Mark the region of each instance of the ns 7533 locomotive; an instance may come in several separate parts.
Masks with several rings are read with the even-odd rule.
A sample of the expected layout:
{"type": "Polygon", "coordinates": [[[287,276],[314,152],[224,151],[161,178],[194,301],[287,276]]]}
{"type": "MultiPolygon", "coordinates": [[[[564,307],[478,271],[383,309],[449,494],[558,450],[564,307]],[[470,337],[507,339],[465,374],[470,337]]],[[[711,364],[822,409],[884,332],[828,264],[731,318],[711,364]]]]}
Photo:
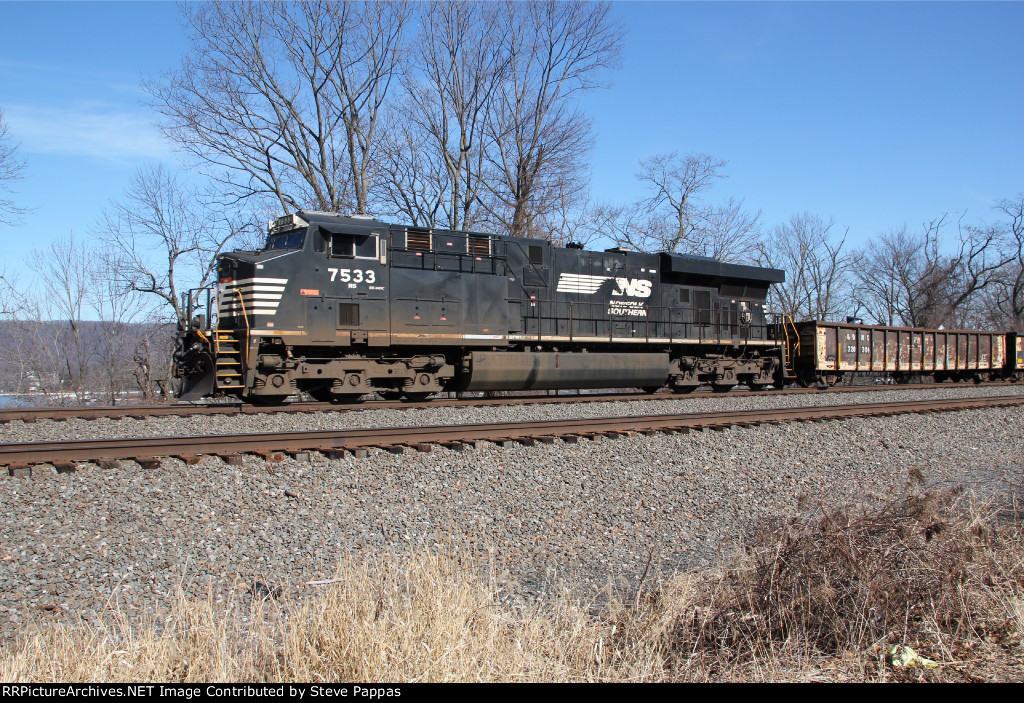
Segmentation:
{"type": "Polygon", "coordinates": [[[373,391],[385,397],[423,398],[437,392],[638,387],[652,392],[665,386],[684,394],[705,383],[722,392],[741,382],[756,390],[779,380],[783,354],[769,333],[764,306],[769,285],[784,281],[784,272],[674,254],[649,254],[616,249],[599,252],[556,247],[544,240],[393,225],[368,218],[302,211],[272,221],[264,249],[224,253],[218,258],[216,300],[189,312],[190,328],[183,331],[175,357],[175,374],[183,379],[182,399],[230,394],[252,402],[277,403],[300,391],[320,400],[354,401],[373,391]]]}

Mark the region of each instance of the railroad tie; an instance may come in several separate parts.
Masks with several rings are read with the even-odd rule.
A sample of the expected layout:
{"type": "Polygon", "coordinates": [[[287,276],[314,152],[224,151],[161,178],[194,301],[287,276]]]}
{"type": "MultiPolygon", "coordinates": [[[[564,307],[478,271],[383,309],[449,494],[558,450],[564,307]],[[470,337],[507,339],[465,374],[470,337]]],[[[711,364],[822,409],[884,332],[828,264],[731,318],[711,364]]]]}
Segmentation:
{"type": "Polygon", "coordinates": [[[195,455],[189,454],[182,454],[180,455],[175,455],[174,458],[178,459],[185,463],[188,466],[194,465],[199,463],[200,457],[195,455]]]}
{"type": "Polygon", "coordinates": [[[243,465],[243,459],[241,455],[237,454],[216,454],[225,464],[235,466],[239,466],[243,465]]]}
{"type": "Polygon", "coordinates": [[[467,445],[461,442],[453,441],[443,441],[438,443],[439,445],[456,452],[462,452],[467,449],[467,445]]]}
{"type": "Polygon", "coordinates": [[[158,468],[162,466],[162,460],[157,457],[150,457],[140,456],[133,459],[144,469],[150,470],[158,468]]]}
{"type": "Polygon", "coordinates": [[[19,478],[27,478],[31,476],[31,468],[28,464],[20,463],[12,464],[7,467],[9,476],[19,478]]]}

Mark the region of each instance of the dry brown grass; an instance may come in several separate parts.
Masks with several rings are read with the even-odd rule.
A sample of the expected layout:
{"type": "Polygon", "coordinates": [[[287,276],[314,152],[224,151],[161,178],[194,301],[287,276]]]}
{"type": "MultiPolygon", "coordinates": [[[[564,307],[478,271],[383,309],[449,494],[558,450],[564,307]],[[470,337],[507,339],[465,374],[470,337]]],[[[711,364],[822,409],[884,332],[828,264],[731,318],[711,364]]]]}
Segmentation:
{"type": "Polygon", "coordinates": [[[673,589],[651,594],[651,611],[661,610],[667,676],[738,680],[754,679],[897,680],[925,678],[940,680],[1024,679],[1024,532],[1017,509],[974,501],[972,496],[956,491],[916,493],[877,509],[853,506],[819,510],[816,515],[765,526],[740,559],[714,579],[702,579],[683,594],[689,609],[658,602],[673,597],[673,589]],[[891,645],[908,645],[924,656],[943,663],[935,670],[898,670],[886,664],[886,651],[891,645]]]}
{"type": "Polygon", "coordinates": [[[338,580],[310,599],[258,599],[229,608],[177,599],[168,615],[145,624],[116,618],[101,626],[53,627],[29,633],[0,659],[0,681],[29,681],[567,681],[1020,679],[1024,673],[1024,533],[1017,513],[974,503],[969,496],[949,492],[917,494],[875,510],[846,507],[766,527],[734,563],[720,570],[689,573],[594,607],[567,592],[552,602],[526,607],[502,600],[500,586],[482,576],[478,561],[457,556],[455,550],[375,563],[351,560],[341,566],[338,580]],[[942,664],[936,670],[896,670],[885,662],[885,648],[904,643],[942,664]]]}

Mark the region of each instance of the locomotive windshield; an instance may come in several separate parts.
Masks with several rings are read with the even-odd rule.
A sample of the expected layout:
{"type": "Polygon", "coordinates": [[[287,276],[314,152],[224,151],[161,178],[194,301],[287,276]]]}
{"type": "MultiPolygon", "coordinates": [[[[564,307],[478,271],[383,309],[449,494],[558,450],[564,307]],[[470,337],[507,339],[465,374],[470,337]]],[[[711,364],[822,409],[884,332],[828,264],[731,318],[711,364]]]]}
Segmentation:
{"type": "Polygon", "coordinates": [[[268,250],[273,249],[298,249],[302,247],[306,230],[302,229],[281,233],[271,234],[268,238],[264,249],[268,250]]]}

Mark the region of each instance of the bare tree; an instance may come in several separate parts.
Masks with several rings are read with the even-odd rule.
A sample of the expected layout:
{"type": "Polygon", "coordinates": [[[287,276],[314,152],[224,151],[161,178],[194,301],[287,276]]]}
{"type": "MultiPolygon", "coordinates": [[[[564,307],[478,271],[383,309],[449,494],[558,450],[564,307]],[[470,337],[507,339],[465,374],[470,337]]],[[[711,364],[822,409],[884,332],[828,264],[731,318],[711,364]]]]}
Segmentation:
{"type": "Polygon", "coordinates": [[[993,276],[992,285],[985,297],[985,321],[991,327],[1008,329],[1020,332],[1024,330],[1024,195],[1019,195],[1014,199],[1001,200],[997,207],[1005,219],[998,226],[1002,231],[1004,265],[993,276]]]}
{"type": "Polygon", "coordinates": [[[12,187],[13,183],[23,178],[25,162],[18,154],[18,145],[13,143],[8,132],[8,127],[0,111],[0,224],[6,224],[12,226],[17,226],[21,224],[21,217],[29,211],[25,208],[19,207],[9,195],[13,194],[12,187]]]}
{"type": "Polygon", "coordinates": [[[864,308],[875,323],[886,325],[912,325],[916,307],[915,298],[916,283],[924,244],[904,226],[881,236],[870,242],[862,254],[857,270],[856,301],[858,308],[864,308]]]}
{"type": "Polygon", "coordinates": [[[942,326],[965,327],[978,323],[980,295],[995,281],[998,273],[1011,259],[1000,247],[1001,233],[997,227],[963,226],[962,220],[957,223],[957,237],[952,247],[945,247],[944,229],[948,223],[948,214],[926,223],[918,234],[911,233],[905,227],[883,236],[869,245],[863,254],[857,275],[858,301],[878,323],[934,328],[942,326]]]}
{"type": "Polygon", "coordinates": [[[756,254],[757,230],[760,214],[743,211],[742,202],[731,199],[720,205],[713,205],[704,201],[702,194],[711,188],[717,179],[726,178],[723,169],[727,163],[705,154],[692,154],[682,157],[674,152],[654,156],[640,162],[641,171],[636,175],[650,193],[647,197],[625,208],[616,228],[615,238],[621,244],[643,251],[679,252],[737,261],[752,260],[756,254]]]}
{"type": "Polygon", "coordinates": [[[845,248],[848,229],[840,235],[834,231],[834,220],[825,221],[815,214],[805,213],[791,217],[788,223],[776,227],[758,244],[758,264],[787,271],[787,279],[784,283],[773,286],[770,292],[770,305],[775,311],[790,316],[796,321],[813,319],[833,320],[844,313],[849,300],[849,273],[855,257],[845,248]]]}
{"type": "Polygon", "coordinates": [[[564,198],[560,198],[546,208],[545,212],[538,214],[533,224],[533,235],[549,240],[557,246],[565,247],[571,245],[587,246],[602,238],[608,238],[610,232],[614,231],[614,224],[621,215],[621,211],[617,208],[591,202],[589,198],[571,190],[564,198]]]}
{"type": "Polygon", "coordinates": [[[122,201],[112,203],[103,213],[95,229],[96,236],[108,246],[110,260],[108,270],[116,274],[122,289],[155,297],[166,315],[180,327],[187,323],[182,296],[190,287],[198,288],[207,285],[215,273],[216,257],[242,228],[242,224],[228,220],[203,207],[197,194],[159,166],[141,170],[135,175],[122,201]]]}
{"type": "Polygon", "coordinates": [[[0,319],[11,316],[17,312],[19,308],[16,279],[6,273],[4,269],[0,268],[0,319]]]}
{"type": "Polygon", "coordinates": [[[715,160],[708,154],[693,154],[680,158],[676,152],[657,155],[640,161],[641,171],[635,175],[651,194],[632,207],[618,233],[619,242],[642,251],[661,251],[674,252],[687,250],[695,237],[700,219],[699,195],[713,186],[715,180],[726,176],[720,171],[727,165],[725,161],[715,160]]]}
{"type": "MultiPolygon", "coordinates": [[[[152,320],[154,313],[152,302],[145,300],[145,295],[135,290],[126,290],[120,273],[116,268],[121,257],[115,252],[103,249],[90,258],[89,285],[87,300],[98,318],[93,344],[96,348],[97,374],[102,381],[102,389],[110,405],[115,405],[136,383],[142,352],[149,347],[149,332],[158,326],[152,320]]],[[[151,385],[138,387],[146,400],[153,395],[151,385]]]]}
{"type": "Polygon", "coordinates": [[[932,256],[926,280],[928,292],[927,305],[936,312],[932,321],[938,320],[940,324],[962,328],[975,327],[981,323],[981,299],[987,288],[994,283],[1000,271],[1013,260],[1013,255],[1004,251],[1002,245],[1004,233],[998,226],[974,225],[964,226],[958,223],[958,235],[953,254],[944,258],[937,252],[942,220],[937,220],[933,237],[935,252],[932,256]]]}
{"type": "Polygon", "coordinates": [[[18,313],[8,324],[9,344],[2,352],[6,363],[19,367],[19,383],[27,384],[18,391],[29,390],[41,394],[47,404],[64,405],[74,402],[81,404],[88,399],[91,384],[90,365],[94,351],[88,341],[85,329],[90,258],[84,245],[70,234],[56,240],[46,250],[32,249],[27,260],[28,268],[34,273],[38,288],[16,292],[18,313]]]}
{"type": "MultiPolygon", "coordinates": [[[[449,219],[446,215],[451,190],[448,168],[449,163],[444,154],[433,148],[433,143],[425,131],[404,118],[391,119],[391,126],[386,132],[384,153],[375,190],[375,200],[381,214],[396,217],[414,226],[430,228],[448,224],[449,219]]],[[[399,111],[400,115],[409,115],[408,109],[399,111]]]]}
{"type": "Polygon", "coordinates": [[[507,70],[509,60],[503,49],[509,28],[503,24],[499,4],[472,3],[449,0],[424,6],[421,29],[411,52],[411,66],[402,81],[408,98],[398,106],[400,122],[390,139],[385,168],[392,179],[382,193],[385,208],[406,216],[421,226],[442,226],[454,230],[474,228],[480,218],[485,156],[486,122],[494,95],[507,70]]]}
{"type": "Polygon", "coordinates": [[[402,34],[409,15],[408,2],[333,2],[317,0],[295,3],[260,2],[241,3],[218,1],[183,6],[192,48],[177,71],[145,84],[155,107],[164,117],[163,132],[194,157],[228,194],[237,199],[270,197],[286,210],[304,207],[333,211],[350,210],[366,213],[377,164],[380,116],[400,55],[402,34]]]}
{"type": "Polygon", "coordinates": [[[611,3],[547,0],[536,2],[505,2],[501,7],[501,23],[506,26],[504,54],[508,66],[498,87],[487,119],[489,176],[485,181],[489,195],[486,202],[492,221],[515,236],[529,236],[535,233],[534,219],[558,208],[568,199],[584,194],[584,159],[591,146],[590,121],[575,109],[572,101],[579,93],[601,86],[605,72],[618,65],[623,28],[611,18],[611,3]]]}
{"type": "Polygon", "coordinates": [[[718,205],[706,208],[698,223],[698,234],[693,237],[688,248],[688,253],[726,261],[748,263],[756,260],[759,237],[759,222],[761,213],[744,210],[742,202],[730,197],[727,201],[718,205]]]}

